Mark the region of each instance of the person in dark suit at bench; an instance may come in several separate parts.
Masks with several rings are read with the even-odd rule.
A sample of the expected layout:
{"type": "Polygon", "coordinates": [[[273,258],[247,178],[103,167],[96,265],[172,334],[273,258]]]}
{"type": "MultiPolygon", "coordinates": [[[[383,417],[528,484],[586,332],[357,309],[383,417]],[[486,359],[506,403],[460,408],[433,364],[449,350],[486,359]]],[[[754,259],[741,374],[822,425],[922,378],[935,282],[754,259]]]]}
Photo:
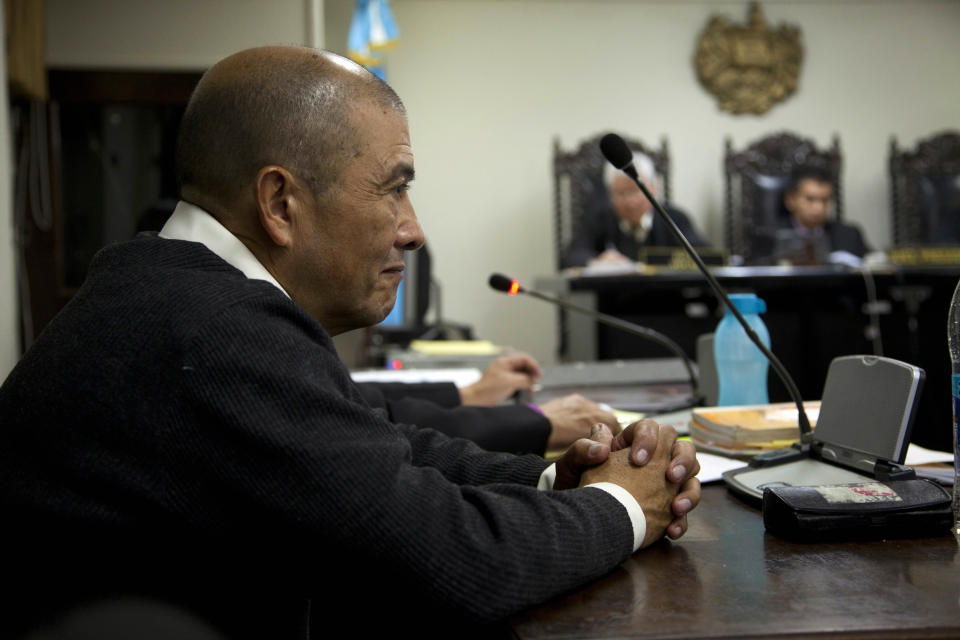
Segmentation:
{"type": "MultiPolygon", "coordinates": [[[[642,247],[681,247],[680,243],[636,184],[622,172],[605,162],[604,167],[604,181],[609,199],[584,212],[571,240],[562,257],[563,268],[579,266],[637,262],[642,247]]],[[[686,213],[668,204],[663,207],[693,246],[704,246],[708,244],[696,229],[686,213]]],[[[640,178],[654,197],[658,198],[659,184],[652,160],[645,154],[634,151],[634,163],[640,178]]]]}
{"type": "Polygon", "coordinates": [[[779,229],[757,231],[753,246],[753,261],[760,263],[778,263],[785,262],[796,265],[839,263],[857,266],[870,250],[859,228],[855,225],[830,219],[830,203],[833,196],[833,185],[830,174],[815,166],[800,166],[793,171],[784,194],[783,203],[790,215],[779,229]]]}

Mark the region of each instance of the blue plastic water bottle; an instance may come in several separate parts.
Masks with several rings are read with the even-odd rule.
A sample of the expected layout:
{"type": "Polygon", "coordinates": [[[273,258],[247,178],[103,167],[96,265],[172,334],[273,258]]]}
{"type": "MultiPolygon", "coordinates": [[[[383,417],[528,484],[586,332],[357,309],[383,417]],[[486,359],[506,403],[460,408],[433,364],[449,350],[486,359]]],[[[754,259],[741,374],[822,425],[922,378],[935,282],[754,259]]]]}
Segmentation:
{"type": "MultiPolygon", "coordinates": [[[[718,406],[765,404],[769,402],[767,383],[768,362],[758,347],[754,344],[730,310],[726,309],[725,315],[717,326],[714,338],[714,355],[717,369],[718,387],[718,406]]],[[[754,294],[731,294],[730,298],[735,306],[766,347],[770,346],[769,332],[758,314],[766,311],[765,302],[754,294]]]]}

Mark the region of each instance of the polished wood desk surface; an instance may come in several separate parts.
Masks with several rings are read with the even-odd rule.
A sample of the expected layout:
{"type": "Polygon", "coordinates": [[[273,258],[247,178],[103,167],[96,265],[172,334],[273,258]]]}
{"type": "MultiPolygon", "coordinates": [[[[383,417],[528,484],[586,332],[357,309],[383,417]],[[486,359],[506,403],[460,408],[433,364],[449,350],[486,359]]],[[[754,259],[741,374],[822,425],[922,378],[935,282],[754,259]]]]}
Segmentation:
{"type": "Polygon", "coordinates": [[[691,515],[688,534],[676,542],[663,541],[634,555],[609,575],[577,592],[515,617],[510,621],[515,638],[525,639],[620,638],[824,638],[960,638],[960,548],[952,535],[924,539],[808,544],[787,542],[765,532],[760,510],[738,500],[721,485],[704,486],[701,504],[691,515]]]}

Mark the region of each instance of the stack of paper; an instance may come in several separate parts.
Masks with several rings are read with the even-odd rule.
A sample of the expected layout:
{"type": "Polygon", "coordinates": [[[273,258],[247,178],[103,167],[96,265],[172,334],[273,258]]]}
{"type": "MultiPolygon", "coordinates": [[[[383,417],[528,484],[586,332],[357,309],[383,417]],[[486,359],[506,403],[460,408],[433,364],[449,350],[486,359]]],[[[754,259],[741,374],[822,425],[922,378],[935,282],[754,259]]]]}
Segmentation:
{"type": "MultiPolygon", "coordinates": [[[[711,407],[696,408],[691,412],[690,435],[695,444],[709,450],[725,450],[742,454],[756,453],[761,451],[786,447],[799,439],[799,431],[797,409],[794,403],[777,403],[766,405],[711,407]]],[[[804,402],[804,408],[811,426],[815,425],[819,413],[820,401],[804,402]]]]}

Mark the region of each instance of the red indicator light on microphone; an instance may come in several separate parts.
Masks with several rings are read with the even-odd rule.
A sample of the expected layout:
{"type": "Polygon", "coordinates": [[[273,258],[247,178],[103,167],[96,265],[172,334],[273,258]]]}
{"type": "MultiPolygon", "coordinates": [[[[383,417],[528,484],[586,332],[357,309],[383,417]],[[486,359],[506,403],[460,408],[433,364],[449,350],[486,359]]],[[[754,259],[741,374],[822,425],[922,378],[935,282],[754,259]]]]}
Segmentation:
{"type": "Polygon", "coordinates": [[[519,284],[517,280],[512,280],[508,291],[508,295],[515,296],[518,292],[520,288],[519,284]]]}
{"type": "Polygon", "coordinates": [[[399,370],[403,368],[403,364],[402,361],[398,360],[393,360],[389,362],[388,368],[394,370],[399,370]]]}

